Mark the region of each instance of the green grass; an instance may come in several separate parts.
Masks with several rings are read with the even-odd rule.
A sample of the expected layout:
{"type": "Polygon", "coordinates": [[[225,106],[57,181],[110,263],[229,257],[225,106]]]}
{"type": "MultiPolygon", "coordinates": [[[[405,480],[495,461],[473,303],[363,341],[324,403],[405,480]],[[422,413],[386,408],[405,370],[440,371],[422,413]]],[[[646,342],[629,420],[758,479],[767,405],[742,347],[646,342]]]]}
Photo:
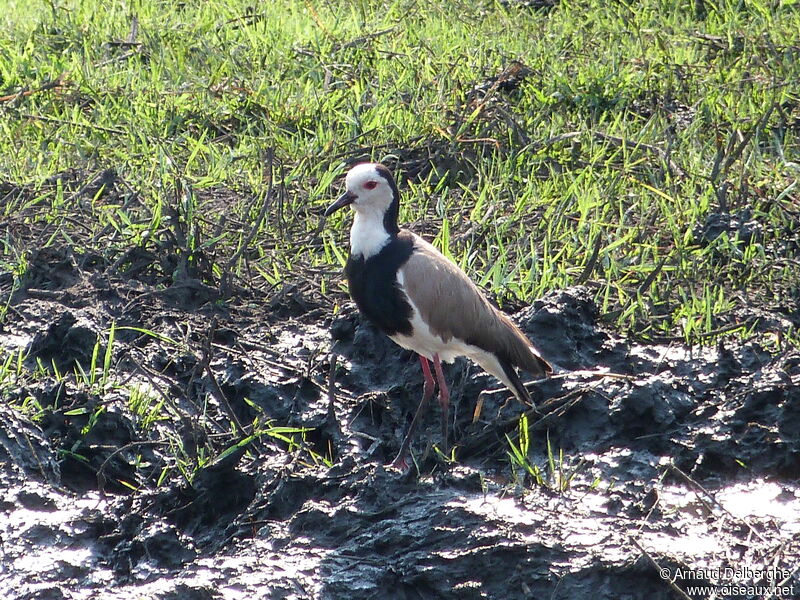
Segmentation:
{"type": "MultiPolygon", "coordinates": [[[[509,448],[507,454],[516,485],[523,486],[527,485],[542,487],[560,493],[569,492],[576,476],[584,465],[583,460],[566,459],[562,448],[556,453],[550,441],[549,433],[545,433],[546,445],[546,465],[543,469],[533,459],[531,449],[530,425],[527,415],[523,414],[520,418],[517,433],[513,438],[506,433],[506,440],[509,448]]],[[[600,480],[596,478],[588,486],[593,489],[599,485],[600,480]]]]}
{"type": "Polygon", "coordinates": [[[42,237],[4,238],[1,258],[19,286],[25,277],[26,241],[97,251],[111,264],[132,247],[172,249],[180,256],[178,268],[158,267],[165,278],[197,277],[213,287],[227,270],[258,288],[272,290],[296,279],[299,270],[316,266],[315,285],[325,291],[341,287],[335,268],[346,252],[344,224],[338,216],[319,234],[320,207],[338,192],[334,181],[347,160],[373,158],[405,170],[403,218],[446,243],[453,258],[503,302],[512,297],[529,302],[548,291],[583,281],[593,282],[601,310],[616,327],[647,337],[677,335],[691,342],[734,321],[732,310],[750,303],[791,297],[798,289],[797,236],[798,108],[800,12],[796,2],[729,2],[719,5],[648,0],[634,5],[588,1],[560,3],[547,12],[493,2],[280,2],[260,12],[248,2],[13,2],[0,18],[0,96],[15,96],[0,103],[0,179],[22,188],[5,196],[3,219],[21,219],[42,237]],[[757,223],[759,234],[741,241],[735,231],[700,245],[697,235],[709,214],[723,209],[757,223]],[[532,70],[516,91],[475,95],[516,59],[532,70]],[[112,196],[98,186],[77,193],[107,169],[114,169],[125,187],[112,196]],[[235,256],[262,208],[265,212],[250,246],[235,256]]]}

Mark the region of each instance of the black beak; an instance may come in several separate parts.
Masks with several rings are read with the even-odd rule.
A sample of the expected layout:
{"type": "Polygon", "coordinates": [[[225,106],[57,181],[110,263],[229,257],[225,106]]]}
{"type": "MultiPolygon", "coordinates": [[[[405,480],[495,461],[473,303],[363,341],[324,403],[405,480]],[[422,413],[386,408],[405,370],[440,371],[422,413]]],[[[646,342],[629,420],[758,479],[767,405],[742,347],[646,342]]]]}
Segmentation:
{"type": "Polygon", "coordinates": [[[324,214],[327,217],[335,212],[340,209],[351,204],[357,197],[353,192],[347,191],[342,195],[333,203],[327,208],[324,214]]]}

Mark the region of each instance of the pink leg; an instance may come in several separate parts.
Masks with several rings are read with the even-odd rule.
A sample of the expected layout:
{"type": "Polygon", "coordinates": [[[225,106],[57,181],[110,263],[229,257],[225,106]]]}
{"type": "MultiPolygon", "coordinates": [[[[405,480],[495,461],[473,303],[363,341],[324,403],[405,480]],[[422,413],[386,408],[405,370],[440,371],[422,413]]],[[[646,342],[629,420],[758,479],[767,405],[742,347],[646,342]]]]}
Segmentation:
{"type": "MultiPolygon", "coordinates": [[[[392,467],[404,470],[407,468],[405,457],[409,449],[415,429],[427,403],[433,394],[435,382],[430,370],[429,361],[424,357],[419,354],[420,363],[422,368],[424,380],[423,394],[408,431],[401,445],[399,452],[391,464],[392,467]]],[[[435,364],[438,364],[438,356],[435,356],[435,364]]]]}
{"type": "Polygon", "coordinates": [[[433,356],[434,362],[434,367],[439,387],[439,401],[442,413],[442,434],[443,446],[442,451],[447,454],[448,448],[448,436],[449,414],[449,391],[443,373],[439,356],[437,354],[433,356]]]}

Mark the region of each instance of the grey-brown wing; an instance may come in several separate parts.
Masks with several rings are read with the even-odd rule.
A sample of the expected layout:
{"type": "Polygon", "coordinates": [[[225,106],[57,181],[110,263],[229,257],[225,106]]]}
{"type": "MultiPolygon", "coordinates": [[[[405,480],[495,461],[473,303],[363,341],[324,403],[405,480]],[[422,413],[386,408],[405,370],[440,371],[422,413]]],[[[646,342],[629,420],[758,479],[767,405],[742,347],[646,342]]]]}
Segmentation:
{"type": "Polygon", "coordinates": [[[550,366],[532,350],[531,343],[509,318],[492,306],[477,287],[464,272],[421,238],[415,236],[414,251],[402,268],[405,289],[411,301],[416,305],[432,332],[447,341],[455,338],[493,353],[507,360],[512,364],[535,375],[544,375],[551,370],[550,366]]]}

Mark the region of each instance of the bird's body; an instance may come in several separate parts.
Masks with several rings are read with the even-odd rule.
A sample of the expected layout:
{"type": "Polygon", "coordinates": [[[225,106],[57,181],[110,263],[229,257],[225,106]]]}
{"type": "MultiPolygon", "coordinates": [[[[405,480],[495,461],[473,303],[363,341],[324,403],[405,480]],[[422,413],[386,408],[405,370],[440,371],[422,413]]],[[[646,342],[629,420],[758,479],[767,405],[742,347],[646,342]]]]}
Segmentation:
{"type": "MultiPolygon", "coordinates": [[[[381,164],[365,163],[352,168],[346,179],[347,192],[328,208],[325,215],[350,204],[356,213],[350,236],[350,255],[345,270],[351,295],[361,313],[400,346],[419,354],[425,378],[425,386],[422,401],[395,463],[404,465],[404,456],[421,410],[433,391],[433,379],[427,361],[433,361],[440,388],[440,399],[446,420],[448,394],[441,370],[440,361],[451,362],[457,357],[466,356],[503,382],[521,402],[530,403],[530,398],[515,370],[515,366],[538,376],[545,376],[551,369],[517,327],[488,301],[463,271],[422,238],[398,227],[399,193],[391,173],[381,164]]],[[[446,442],[446,422],[442,432],[446,442]]]]}

